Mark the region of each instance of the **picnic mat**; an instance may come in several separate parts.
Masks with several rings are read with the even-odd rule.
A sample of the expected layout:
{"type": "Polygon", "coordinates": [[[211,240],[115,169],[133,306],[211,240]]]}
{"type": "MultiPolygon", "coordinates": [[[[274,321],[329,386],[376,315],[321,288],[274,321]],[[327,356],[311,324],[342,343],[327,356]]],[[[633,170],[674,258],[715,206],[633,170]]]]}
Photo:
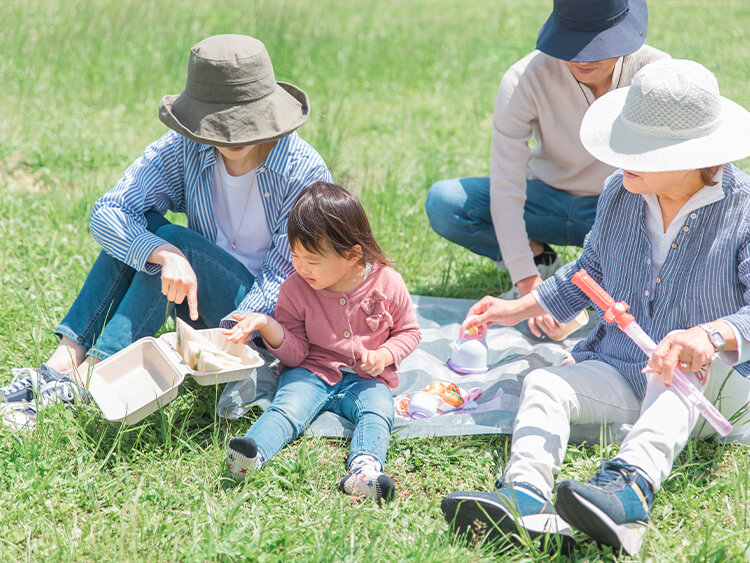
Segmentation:
{"type": "MultiPolygon", "coordinates": [[[[396,415],[393,431],[394,436],[407,438],[433,436],[485,434],[511,434],[513,423],[517,410],[523,377],[536,368],[561,364],[577,341],[586,337],[599,320],[593,313],[588,324],[563,341],[540,340],[532,336],[525,322],[513,327],[492,326],[487,333],[490,371],[479,375],[461,375],[454,372],[446,365],[451,353],[450,344],[457,339],[460,324],[474,300],[412,296],[423,338],[417,349],[402,362],[398,372],[400,384],[393,392],[394,397],[412,393],[428,386],[431,381],[453,382],[465,389],[480,387],[481,393],[475,409],[458,411],[423,419],[411,419],[396,415]]],[[[220,416],[236,420],[256,404],[265,410],[271,403],[277,379],[277,362],[267,351],[261,350],[269,365],[259,368],[256,385],[241,381],[227,384],[217,407],[220,416]]],[[[352,423],[330,412],[322,412],[309,427],[307,433],[319,436],[350,437],[352,432],[352,423]]],[[[620,441],[627,431],[626,427],[612,425],[604,428],[597,425],[572,425],[570,441],[597,443],[605,431],[609,442],[620,441]]]]}

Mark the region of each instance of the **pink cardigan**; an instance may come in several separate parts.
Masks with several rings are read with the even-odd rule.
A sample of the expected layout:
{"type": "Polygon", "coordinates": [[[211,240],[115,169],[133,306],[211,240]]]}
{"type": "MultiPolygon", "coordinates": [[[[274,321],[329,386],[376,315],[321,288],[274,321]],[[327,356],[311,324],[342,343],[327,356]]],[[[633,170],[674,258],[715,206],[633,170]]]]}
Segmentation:
{"type": "Polygon", "coordinates": [[[305,367],[329,384],[337,383],[343,377],[338,368],[353,369],[360,377],[371,378],[361,367],[361,354],[363,349],[375,350],[383,345],[392,353],[395,362],[376,377],[392,388],[398,385],[397,369],[400,362],[414,350],[421,339],[421,335],[409,294],[400,275],[388,266],[374,263],[371,272],[360,286],[346,293],[314,289],[296,272],[281,285],[275,317],[284,328],[285,338],[279,348],[274,348],[266,342],[268,348],[280,361],[283,367],[305,367]]]}

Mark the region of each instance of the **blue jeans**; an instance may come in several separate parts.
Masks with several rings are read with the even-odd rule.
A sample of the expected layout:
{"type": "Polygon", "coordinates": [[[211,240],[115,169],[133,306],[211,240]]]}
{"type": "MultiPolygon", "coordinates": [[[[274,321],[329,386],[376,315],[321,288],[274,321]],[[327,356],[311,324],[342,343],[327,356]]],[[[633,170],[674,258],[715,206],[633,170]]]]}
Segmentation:
{"type": "MultiPolygon", "coordinates": [[[[61,336],[67,336],[87,350],[87,354],[103,360],[144,336],[152,336],[160,329],[173,305],[161,292],[161,276],[139,272],[101,251],[70,310],[55,332],[61,336]]],[[[181,250],[187,258],[196,274],[198,283],[198,309],[200,317],[197,323],[190,321],[186,300],[176,307],[176,314],[197,327],[217,327],[222,318],[237,307],[250,289],[254,281],[253,275],[227,252],[193,230],[173,224],[157,213],[150,212],[146,214],[149,230],[181,250]]]]}
{"type": "MultiPolygon", "coordinates": [[[[445,238],[478,254],[498,261],[502,259],[490,211],[490,182],[488,177],[475,177],[439,181],[430,188],[425,205],[432,229],[445,238]]],[[[582,246],[584,238],[592,226],[596,214],[597,196],[579,197],[551,187],[539,181],[527,180],[527,196],[524,211],[528,239],[550,244],[582,246]]]]}
{"type": "Polygon", "coordinates": [[[246,437],[254,439],[265,463],[292,440],[303,433],[305,429],[321,411],[326,410],[339,415],[354,423],[354,428],[347,465],[358,455],[367,454],[375,458],[384,466],[395,413],[393,400],[390,389],[381,381],[364,378],[352,373],[344,373],[342,379],[334,385],[329,385],[312,372],[304,368],[285,368],[280,375],[276,392],[271,405],[247,432],[246,437]]]}

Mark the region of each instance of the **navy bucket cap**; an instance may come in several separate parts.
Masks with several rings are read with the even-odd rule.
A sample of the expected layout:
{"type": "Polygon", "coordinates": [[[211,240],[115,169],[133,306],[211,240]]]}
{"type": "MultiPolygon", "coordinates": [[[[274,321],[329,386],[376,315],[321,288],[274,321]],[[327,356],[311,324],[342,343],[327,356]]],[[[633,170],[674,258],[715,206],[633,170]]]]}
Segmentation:
{"type": "Polygon", "coordinates": [[[552,13],[540,30],[535,48],[552,57],[572,62],[591,62],[628,55],[638,50],[643,44],[647,35],[648,13],[646,0],[554,0],[552,13]]]}

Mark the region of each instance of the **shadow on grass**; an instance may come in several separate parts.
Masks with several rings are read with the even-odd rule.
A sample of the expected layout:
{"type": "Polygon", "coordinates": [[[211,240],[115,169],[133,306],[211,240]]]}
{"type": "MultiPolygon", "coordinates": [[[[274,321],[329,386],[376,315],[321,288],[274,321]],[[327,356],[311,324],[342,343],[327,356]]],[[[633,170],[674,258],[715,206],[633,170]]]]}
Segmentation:
{"type": "MultiPolygon", "coordinates": [[[[93,456],[102,461],[103,466],[119,461],[133,461],[145,453],[159,453],[166,458],[178,458],[188,452],[202,451],[212,447],[223,447],[228,428],[227,421],[218,417],[215,408],[222,390],[223,386],[201,386],[187,379],[180,387],[180,393],[174,400],[139,422],[131,425],[106,421],[95,404],[78,406],[76,410],[76,419],[81,437],[87,442],[93,456]]],[[[243,427],[248,427],[256,417],[250,415],[242,420],[243,427]]]]}

